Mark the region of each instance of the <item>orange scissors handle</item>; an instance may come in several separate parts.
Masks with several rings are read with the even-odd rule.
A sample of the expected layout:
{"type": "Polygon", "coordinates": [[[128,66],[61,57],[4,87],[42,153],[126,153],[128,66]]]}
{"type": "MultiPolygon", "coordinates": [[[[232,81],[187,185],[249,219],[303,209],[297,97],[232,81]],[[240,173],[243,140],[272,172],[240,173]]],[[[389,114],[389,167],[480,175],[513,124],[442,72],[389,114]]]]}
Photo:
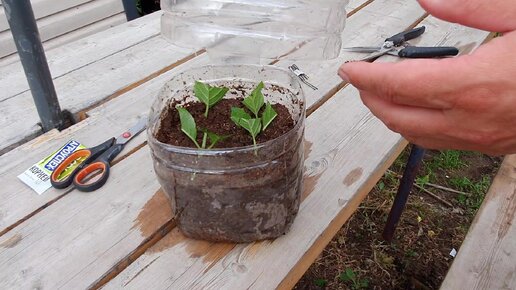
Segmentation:
{"type": "Polygon", "coordinates": [[[60,163],[58,167],[55,169],[51,175],[51,183],[53,187],[59,189],[63,189],[67,187],[72,184],[74,178],[77,174],[79,172],[103,153],[111,147],[112,147],[115,142],[115,138],[112,138],[99,145],[92,148],[82,149],[77,151],[73,153],[60,163]],[[69,174],[65,177],[62,176],[66,169],[71,165],[77,162],[81,163],[69,174]]]}
{"type": "Polygon", "coordinates": [[[98,189],[103,186],[106,182],[109,176],[110,170],[110,162],[124,149],[124,144],[115,144],[97,158],[90,164],[78,171],[73,180],[73,183],[78,190],[85,192],[90,192],[98,189]]]}

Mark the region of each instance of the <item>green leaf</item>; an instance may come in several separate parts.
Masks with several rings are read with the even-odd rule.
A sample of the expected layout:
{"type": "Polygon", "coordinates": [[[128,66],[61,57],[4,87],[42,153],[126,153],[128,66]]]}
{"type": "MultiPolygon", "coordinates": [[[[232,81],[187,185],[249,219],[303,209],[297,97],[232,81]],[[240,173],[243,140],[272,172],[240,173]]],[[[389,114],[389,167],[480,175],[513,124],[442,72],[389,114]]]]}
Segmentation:
{"type": "Polygon", "coordinates": [[[324,279],[316,279],[315,281],[314,279],[314,284],[319,287],[326,287],[328,283],[328,281],[324,279]]]}
{"type": "Polygon", "coordinates": [[[382,181],[381,180],[378,184],[378,188],[380,191],[384,191],[383,190],[385,187],[385,183],[382,181]]]}
{"type": "Polygon", "coordinates": [[[217,134],[212,132],[207,131],[208,138],[210,139],[210,143],[211,143],[208,149],[212,149],[217,143],[226,139],[230,136],[229,135],[223,136],[217,134]]]}
{"type": "Polygon", "coordinates": [[[429,183],[430,179],[430,175],[424,175],[426,176],[418,177],[416,180],[416,184],[422,187],[426,186],[429,183]]]}
{"type": "Polygon", "coordinates": [[[181,131],[187,135],[195,144],[198,148],[201,148],[197,142],[196,140],[197,136],[197,132],[196,125],[195,121],[192,115],[185,109],[181,107],[177,107],[176,109],[178,110],[180,117],[181,127],[181,131]]]}
{"type": "Polygon", "coordinates": [[[353,270],[349,268],[348,268],[338,276],[340,280],[345,282],[354,280],[355,278],[355,274],[353,270]]]}
{"type": "Polygon", "coordinates": [[[367,279],[361,279],[359,283],[360,287],[366,289],[364,288],[368,288],[369,284],[369,280],[367,279]]]}
{"type": "Polygon", "coordinates": [[[262,122],[263,132],[268,127],[277,116],[277,114],[269,102],[267,102],[265,109],[262,115],[262,122]]]}
{"type": "Polygon", "coordinates": [[[225,95],[228,91],[230,89],[223,87],[212,87],[210,88],[209,97],[209,104],[210,108],[212,107],[221,100],[222,100],[225,95]]]}
{"type": "Polygon", "coordinates": [[[264,104],[264,97],[261,91],[264,87],[264,83],[260,82],[255,89],[251,92],[250,96],[249,96],[243,100],[243,104],[254,114],[256,118],[258,118],[258,114],[260,110],[264,104]]]}
{"type": "Polygon", "coordinates": [[[203,82],[196,81],[194,87],[194,92],[196,97],[202,102],[206,105],[205,116],[206,118],[208,115],[208,110],[212,107],[221,100],[222,100],[225,95],[229,89],[224,87],[213,87],[207,84],[201,83],[203,82]]]}
{"type": "Polygon", "coordinates": [[[261,129],[261,120],[259,119],[247,119],[241,118],[239,124],[250,133],[253,139],[253,143],[256,147],[256,136],[260,133],[261,129]]]}
{"type": "Polygon", "coordinates": [[[209,98],[210,86],[207,84],[201,83],[203,82],[196,81],[194,87],[194,91],[195,95],[199,100],[205,104],[209,104],[209,98]]]}
{"type": "Polygon", "coordinates": [[[240,120],[243,119],[251,119],[251,117],[244,109],[236,107],[232,107],[231,110],[231,119],[237,126],[241,126],[240,124],[240,120]]]}
{"type": "Polygon", "coordinates": [[[355,279],[356,275],[354,271],[350,268],[347,268],[345,271],[346,275],[351,279],[355,279]]]}

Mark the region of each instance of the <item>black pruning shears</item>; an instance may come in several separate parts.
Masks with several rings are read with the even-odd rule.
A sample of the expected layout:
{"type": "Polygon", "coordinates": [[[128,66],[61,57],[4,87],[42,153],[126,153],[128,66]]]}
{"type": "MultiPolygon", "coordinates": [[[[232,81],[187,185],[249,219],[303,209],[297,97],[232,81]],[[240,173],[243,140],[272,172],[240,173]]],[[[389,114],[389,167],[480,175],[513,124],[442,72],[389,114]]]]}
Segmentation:
{"type": "Polygon", "coordinates": [[[133,127],[116,138],[111,138],[103,143],[95,147],[78,150],[69,156],[61,162],[51,175],[51,183],[54,188],[63,189],[67,187],[73,183],[75,187],[80,191],[86,192],[90,192],[100,188],[105,184],[109,176],[110,168],[110,163],[123,149],[126,143],[136,136],[146,128],[146,118],[141,118],[133,127]],[[79,164],[69,175],[63,174],[69,166],[75,163],[79,164]]]}
{"type": "Polygon", "coordinates": [[[411,30],[399,33],[387,38],[381,47],[358,47],[344,48],[345,51],[369,53],[371,54],[357,61],[367,61],[375,59],[386,54],[393,55],[404,58],[431,58],[451,56],[456,56],[460,51],[455,47],[423,47],[411,46],[407,41],[421,36],[425,31],[425,26],[419,27],[411,30]]]}

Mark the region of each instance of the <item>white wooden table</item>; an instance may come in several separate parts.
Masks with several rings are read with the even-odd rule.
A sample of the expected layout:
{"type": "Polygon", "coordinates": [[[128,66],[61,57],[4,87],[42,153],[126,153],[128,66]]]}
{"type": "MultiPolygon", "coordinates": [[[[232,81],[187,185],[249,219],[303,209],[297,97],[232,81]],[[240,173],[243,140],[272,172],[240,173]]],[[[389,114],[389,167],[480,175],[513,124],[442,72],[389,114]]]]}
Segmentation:
{"type": "MultiPolygon", "coordinates": [[[[290,232],[280,239],[251,244],[218,244],[186,239],[177,229],[169,207],[155,176],[145,134],[131,141],[113,165],[109,182],[102,188],[92,193],[51,189],[39,196],[15,177],[45,156],[71,139],[94,145],[122,132],[148,111],[160,87],[173,75],[184,69],[210,62],[205,53],[194,53],[176,48],[159,35],[159,12],[68,45],[48,51],[47,55],[62,107],[73,113],[80,122],[61,132],[53,131],[42,134],[28,87],[18,62],[0,69],[0,126],[1,130],[0,183],[0,289],[72,289],[104,287],[111,289],[125,288],[138,289],[267,289],[292,287],[340,228],[353,213],[366,195],[405,146],[407,141],[389,130],[362,105],[357,90],[341,81],[336,72],[341,63],[360,56],[344,52],[339,59],[325,62],[296,62],[310,77],[319,90],[315,91],[305,87],[308,108],[304,194],[299,214],[290,232]]],[[[380,44],[386,37],[416,25],[427,25],[427,33],[412,43],[425,46],[450,45],[459,47],[462,53],[468,53],[486,39],[489,33],[444,22],[428,16],[415,1],[393,0],[352,0],[349,9],[349,18],[345,32],[346,46],[380,44]]],[[[293,62],[281,60],[274,65],[285,68],[293,62]]],[[[385,56],[377,61],[399,61],[396,57],[385,56]]]]}

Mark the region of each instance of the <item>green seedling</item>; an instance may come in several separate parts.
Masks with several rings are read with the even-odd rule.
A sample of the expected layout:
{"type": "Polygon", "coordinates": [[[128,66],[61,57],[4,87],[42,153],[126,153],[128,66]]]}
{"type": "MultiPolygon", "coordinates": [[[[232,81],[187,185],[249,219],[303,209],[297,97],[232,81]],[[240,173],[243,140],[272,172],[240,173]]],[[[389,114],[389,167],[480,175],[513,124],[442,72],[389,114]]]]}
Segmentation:
{"type": "Polygon", "coordinates": [[[269,102],[267,102],[266,106],[261,118],[262,120],[262,127],[264,131],[272,122],[277,116],[277,114],[274,110],[269,102]]]}
{"type": "Polygon", "coordinates": [[[248,120],[253,118],[244,110],[245,109],[234,107],[232,107],[231,110],[231,115],[230,117],[231,119],[236,125],[241,127],[240,123],[241,119],[246,119],[248,120]]]}
{"type": "Polygon", "coordinates": [[[326,279],[319,278],[319,279],[314,280],[314,284],[319,287],[324,288],[327,286],[328,282],[326,279]]]}
{"type": "Polygon", "coordinates": [[[257,145],[256,140],[257,135],[260,133],[262,128],[260,119],[247,119],[241,118],[239,122],[239,125],[249,132],[252,137],[254,146],[256,146],[257,145]]]}
{"type": "Polygon", "coordinates": [[[206,142],[205,140],[208,139],[210,140],[210,144],[207,148],[208,149],[212,149],[217,143],[222,141],[228,138],[229,137],[228,135],[224,136],[219,135],[215,133],[211,132],[206,129],[202,129],[204,135],[203,136],[203,144],[202,148],[206,148],[206,142]]]}
{"type": "Polygon", "coordinates": [[[344,282],[352,284],[351,285],[351,289],[357,290],[360,289],[367,289],[369,286],[369,280],[367,279],[360,279],[352,269],[348,268],[345,271],[339,275],[339,279],[344,282]]]}
{"type": "Polygon", "coordinates": [[[264,97],[262,93],[262,89],[264,88],[264,83],[260,82],[255,89],[251,92],[250,96],[246,97],[243,101],[243,104],[254,114],[256,118],[259,118],[258,114],[259,114],[260,109],[263,107],[264,103],[264,97]]]}
{"type": "Polygon", "coordinates": [[[191,139],[198,148],[201,148],[197,141],[196,142],[197,136],[197,130],[195,121],[192,115],[185,109],[181,107],[177,107],[176,109],[178,110],[180,116],[181,130],[186,135],[191,139]]]}
{"type": "Polygon", "coordinates": [[[242,108],[237,108],[235,107],[231,108],[231,120],[238,126],[243,128],[249,132],[253,139],[254,146],[256,147],[256,138],[260,132],[264,131],[272,122],[277,116],[277,114],[269,102],[265,103],[262,91],[264,87],[264,83],[260,82],[247,98],[244,99],[243,103],[246,108],[254,114],[255,119],[242,108]],[[264,105],[266,105],[261,117],[259,115],[260,111],[264,105]]]}
{"type": "Polygon", "coordinates": [[[221,100],[222,100],[225,95],[229,89],[224,87],[213,87],[207,84],[201,83],[203,82],[196,81],[194,87],[194,92],[196,97],[202,102],[206,105],[204,116],[208,118],[208,113],[210,108],[212,107],[221,100]]]}
{"type": "Polygon", "coordinates": [[[185,109],[181,107],[177,107],[180,116],[181,130],[186,135],[193,141],[197,148],[202,149],[211,149],[219,142],[229,137],[227,136],[220,136],[214,133],[209,131],[206,129],[202,129],[203,137],[201,145],[197,142],[197,136],[198,130],[194,119],[192,115],[185,109]],[[206,148],[208,139],[210,140],[210,145],[206,148]]]}

